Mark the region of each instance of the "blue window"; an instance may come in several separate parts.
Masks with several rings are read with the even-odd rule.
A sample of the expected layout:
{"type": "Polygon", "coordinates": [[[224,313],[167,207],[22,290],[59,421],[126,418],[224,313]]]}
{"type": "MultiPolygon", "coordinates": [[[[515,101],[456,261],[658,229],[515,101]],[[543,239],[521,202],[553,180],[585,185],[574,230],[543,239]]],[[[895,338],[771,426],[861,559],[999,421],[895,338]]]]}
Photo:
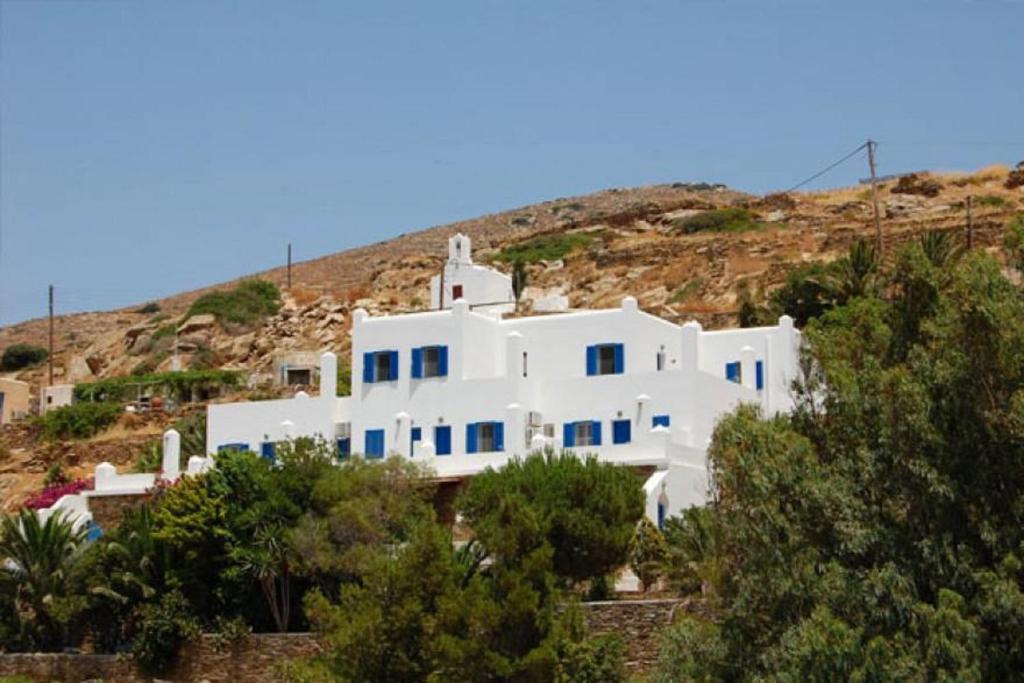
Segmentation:
{"type": "Polygon", "coordinates": [[[250,446],[246,443],[226,443],[228,444],[223,444],[217,447],[217,452],[220,453],[226,451],[232,450],[237,451],[248,451],[250,446]]]}
{"type": "Polygon", "coordinates": [[[448,346],[427,346],[412,349],[412,378],[446,377],[448,373],[448,346]]]}
{"type": "Polygon", "coordinates": [[[337,456],[339,460],[347,460],[351,453],[351,439],[347,437],[337,438],[337,456]]]}
{"type": "Polygon", "coordinates": [[[422,431],[420,427],[412,427],[410,434],[410,456],[414,451],[414,444],[422,440],[422,431]]]}
{"type": "Polygon", "coordinates": [[[466,439],[466,453],[499,452],[504,450],[503,439],[503,422],[479,422],[467,424],[466,439]]]}
{"type": "Polygon", "coordinates": [[[398,380],[398,351],[378,351],[376,352],[367,352],[363,354],[363,383],[369,383],[391,381],[398,380]]]}
{"type": "Polygon", "coordinates": [[[763,361],[759,360],[756,363],[756,389],[760,391],[764,389],[764,368],[763,361]]]}
{"type": "Polygon", "coordinates": [[[628,419],[621,419],[612,421],[613,433],[613,444],[626,444],[631,442],[631,421],[628,419]]]}
{"type": "Polygon", "coordinates": [[[563,429],[563,446],[568,447],[600,446],[602,441],[601,434],[601,421],[577,421],[575,422],[565,423],[563,429]]]}
{"type": "Polygon", "coordinates": [[[375,429],[373,430],[366,430],[365,435],[365,455],[367,459],[379,459],[384,457],[384,449],[385,433],[383,429],[375,429]]]}
{"type": "Polygon", "coordinates": [[[666,507],[664,503],[659,501],[657,505],[657,525],[659,529],[664,529],[665,525],[666,513],[666,507]]]}
{"type": "Polygon", "coordinates": [[[589,345],[586,350],[586,370],[588,376],[616,374],[622,374],[624,370],[624,344],[614,343],[612,344],[589,345]]]}
{"type": "Polygon", "coordinates": [[[670,415],[656,415],[652,417],[652,428],[660,426],[666,427],[666,428],[670,426],[670,415]]]}
{"type": "Polygon", "coordinates": [[[741,383],[742,379],[741,364],[738,360],[734,362],[726,363],[725,368],[725,375],[727,380],[736,383],[741,383]]]}
{"type": "Polygon", "coordinates": [[[275,456],[276,444],[271,441],[261,442],[260,451],[261,457],[271,462],[271,463],[275,462],[275,456]]]}
{"type": "Polygon", "coordinates": [[[451,427],[448,425],[440,425],[434,427],[434,432],[435,452],[438,456],[451,454],[451,427]]]}

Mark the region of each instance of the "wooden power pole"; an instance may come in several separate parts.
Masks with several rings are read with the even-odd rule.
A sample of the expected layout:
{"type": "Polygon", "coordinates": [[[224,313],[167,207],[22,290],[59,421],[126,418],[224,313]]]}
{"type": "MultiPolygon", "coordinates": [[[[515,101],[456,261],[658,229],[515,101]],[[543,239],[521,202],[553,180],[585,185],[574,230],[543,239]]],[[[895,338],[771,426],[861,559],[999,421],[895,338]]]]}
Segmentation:
{"type": "Polygon", "coordinates": [[[54,367],[53,363],[54,353],[54,288],[51,283],[48,290],[49,329],[48,338],[48,366],[49,386],[53,386],[54,378],[54,367]]]}
{"type": "Polygon", "coordinates": [[[871,180],[874,220],[876,236],[876,245],[879,259],[881,259],[884,253],[884,247],[882,231],[878,193],[878,187],[876,171],[875,150],[877,143],[870,139],[866,142],[867,148],[871,180]]]}
{"type": "Polygon", "coordinates": [[[292,244],[288,242],[287,249],[287,288],[290,290],[292,286],[292,244]]]}
{"type": "Polygon", "coordinates": [[[973,246],[973,214],[972,216],[973,199],[973,195],[968,195],[966,199],[966,247],[969,251],[973,246]]]}

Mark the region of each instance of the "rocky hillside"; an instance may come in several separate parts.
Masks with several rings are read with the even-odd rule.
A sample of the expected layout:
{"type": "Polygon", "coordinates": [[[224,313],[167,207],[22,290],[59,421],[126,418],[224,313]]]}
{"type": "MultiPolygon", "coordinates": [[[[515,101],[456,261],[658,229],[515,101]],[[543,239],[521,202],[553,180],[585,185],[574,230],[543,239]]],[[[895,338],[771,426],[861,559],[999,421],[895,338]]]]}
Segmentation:
{"type": "MultiPolygon", "coordinates": [[[[188,308],[199,296],[237,283],[185,293],[121,310],[60,316],[56,322],[56,380],[75,382],[169,368],[175,329],[183,366],[238,368],[261,374],[269,371],[274,351],[333,349],[347,361],[349,315],[358,306],[377,314],[422,310],[429,297],[429,278],[440,270],[448,236],[458,231],[474,239],[474,258],[508,268],[514,252],[527,257],[529,282],[522,311],[529,312],[531,299],[553,293],[565,294],[574,308],[615,306],[624,294],[636,295],[645,310],[677,322],[695,318],[711,328],[736,325],[737,300],[742,289],[762,298],[782,283],[795,264],[836,259],[856,238],[874,236],[870,190],[861,186],[819,192],[754,196],[716,185],[679,183],[669,185],[607,190],[586,196],[559,199],[404,235],[382,242],[297,264],[293,268],[293,282],[278,313],[251,324],[220,324],[210,317],[187,317],[188,308]]],[[[964,231],[966,198],[972,195],[976,244],[997,252],[1004,226],[1024,205],[1024,168],[990,167],[972,174],[920,174],[884,182],[881,194],[887,252],[925,230],[964,231]]],[[[38,319],[0,329],[0,349],[18,342],[46,345],[46,320],[38,319]]],[[[44,379],[45,366],[21,371],[18,376],[37,385],[44,379]]],[[[284,286],[284,268],[253,274],[284,286]]],[[[0,463],[0,476],[12,466],[0,463]]]]}

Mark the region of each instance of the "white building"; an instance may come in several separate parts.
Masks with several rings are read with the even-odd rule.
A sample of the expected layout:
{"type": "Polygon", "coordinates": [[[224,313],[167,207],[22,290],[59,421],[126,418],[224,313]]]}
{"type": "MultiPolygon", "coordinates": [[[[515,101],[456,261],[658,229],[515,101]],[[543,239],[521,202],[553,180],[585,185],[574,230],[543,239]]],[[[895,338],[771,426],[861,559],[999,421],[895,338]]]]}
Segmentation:
{"type": "Polygon", "coordinates": [[[329,353],[322,355],[321,396],[209,406],[207,444],[209,451],[241,446],[272,457],[275,442],[301,436],[316,436],[336,441],[340,458],[356,452],[375,459],[393,453],[429,464],[441,479],[464,478],[546,446],[594,454],[601,460],[642,469],[647,474],[647,515],[656,520],[707,499],[706,447],[717,419],[741,402],[757,403],[769,414],[791,409],[790,384],[795,375],[800,334],[785,315],[777,326],[705,332],[696,321],[679,326],[640,311],[634,298],[624,297],[621,308],[508,319],[492,307],[480,313],[463,298],[444,310],[373,318],[358,309],[352,319],[352,396],[335,397],[336,357],[329,353]]]}
{"type": "Polygon", "coordinates": [[[459,234],[449,239],[449,254],[441,274],[432,278],[430,283],[431,295],[431,309],[436,310],[450,309],[456,300],[463,299],[473,311],[496,311],[507,313],[515,311],[515,300],[511,277],[491,268],[474,264],[471,257],[471,241],[469,237],[459,234]]]}

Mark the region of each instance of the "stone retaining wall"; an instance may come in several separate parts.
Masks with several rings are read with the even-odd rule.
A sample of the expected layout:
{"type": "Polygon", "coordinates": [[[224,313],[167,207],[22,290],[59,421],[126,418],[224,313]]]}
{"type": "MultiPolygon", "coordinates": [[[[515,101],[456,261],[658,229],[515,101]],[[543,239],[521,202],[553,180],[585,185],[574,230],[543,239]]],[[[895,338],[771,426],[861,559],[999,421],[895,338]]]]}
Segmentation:
{"type": "Polygon", "coordinates": [[[138,507],[149,499],[149,494],[116,494],[114,495],[94,495],[88,497],[88,506],[94,522],[106,531],[115,528],[121,521],[126,510],[138,507]]]}
{"type": "Polygon", "coordinates": [[[612,633],[620,635],[626,643],[626,669],[631,673],[643,673],[649,671],[657,659],[661,633],[672,621],[677,610],[686,608],[686,603],[678,599],[653,599],[649,600],[624,600],[583,603],[584,616],[590,633],[596,635],[612,633]]]}
{"type": "MultiPolygon", "coordinates": [[[[268,683],[275,681],[273,665],[285,660],[312,655],[319,651],[320,645],[314,634],[254,634],[232,641],[213,634],[204,634],[198,641],[186,644],[181,653],[178,666],[162,680],[180,683],[207,681],[214,683],[268,683]]],[[[664,600],[629,600],[583,603],[584,614],[588,627],[593,634],[617,633],[627,642],[626,667],[632,674],[648,671],[656,659],[660,633],[671,621],[677,609],[685,608],[683,600],[668,599],[664,600]]],[[[20,675],[39,683],[58,681],[69,683],[101,679],[104,683],[141,683],[152,680],[138,672],[130,659],[111,655],[47,654],[0,654],[0,677],[20,675]]]]}

